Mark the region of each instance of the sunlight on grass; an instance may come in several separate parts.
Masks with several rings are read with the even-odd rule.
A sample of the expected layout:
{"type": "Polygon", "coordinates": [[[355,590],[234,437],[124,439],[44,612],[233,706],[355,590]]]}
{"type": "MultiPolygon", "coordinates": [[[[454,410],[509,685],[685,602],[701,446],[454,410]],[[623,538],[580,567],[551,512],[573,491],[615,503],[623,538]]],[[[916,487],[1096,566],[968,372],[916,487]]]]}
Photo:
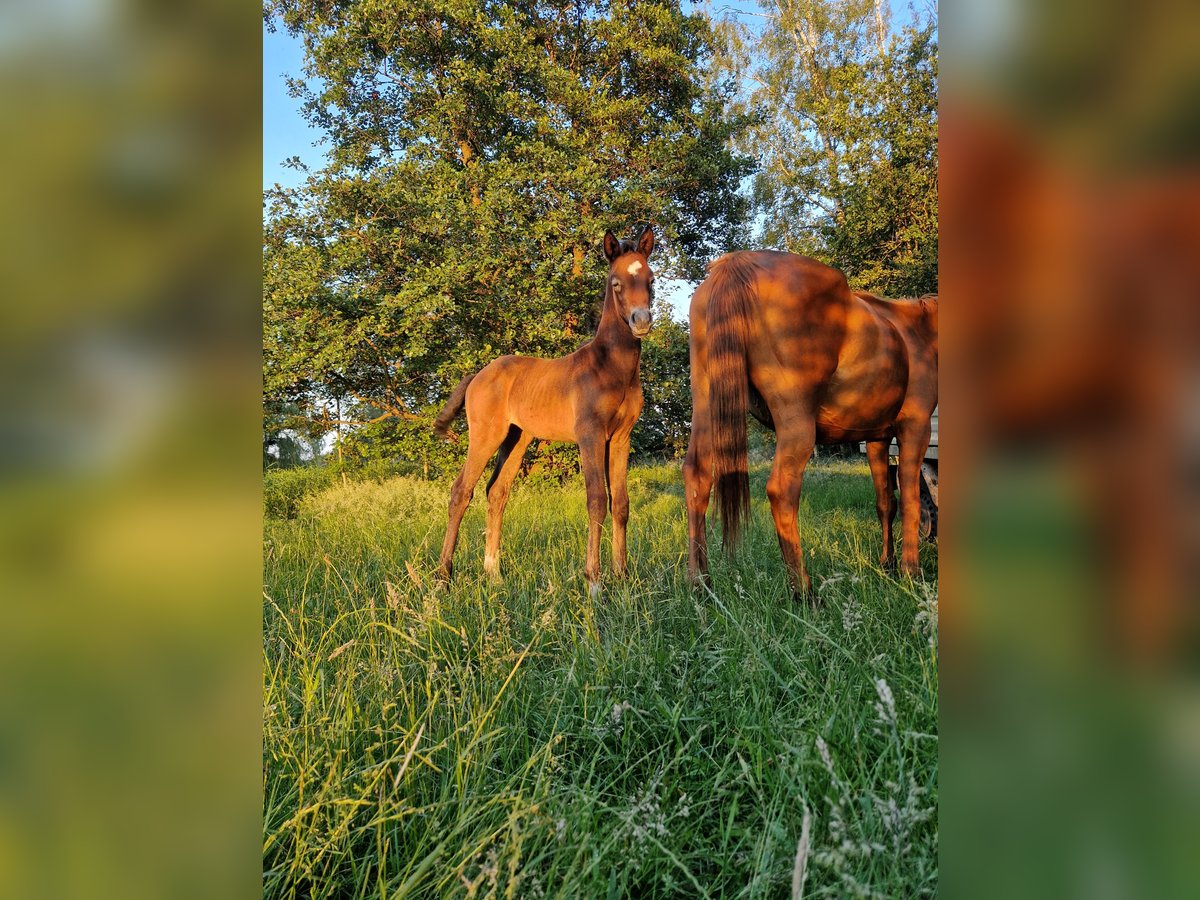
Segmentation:
{"type": "Polygon", "coordinates": [[[878,569],[878,528],[866,465],[839,461],[811,466],[802,507],[802,537],[824,605],[816,610],[792,606],[764,496],[765,468],[751,473],[756,505],[745,545],[733,561],[715,555],[713,592],[690,592],[684,580],[686,530],[678,466],[636,468],[631,472],[630,577],[590,603],[581,574],[587,517],[582,487],[516,486],[505,522],[502,585],[482,576],[484,505],[481,491],[464,521],[455,583],[443,590],[431,578],[444,527],[447,486],[404,478],[334,487],[299,501],[294,520],[267,520],[264,610],[264,893],[268,896],[788,896],[805,812],[812,816],[804,896],[930,896],[937,887],[937,787],[936,548],[922,548],[929,582],[904,583],[878,569]]]}

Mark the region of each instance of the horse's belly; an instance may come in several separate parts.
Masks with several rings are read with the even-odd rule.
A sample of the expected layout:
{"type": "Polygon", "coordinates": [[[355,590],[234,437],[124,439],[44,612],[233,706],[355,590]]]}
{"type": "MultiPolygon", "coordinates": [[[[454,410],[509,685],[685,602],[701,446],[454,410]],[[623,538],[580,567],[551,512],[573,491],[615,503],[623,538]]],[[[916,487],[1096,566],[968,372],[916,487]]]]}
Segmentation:
{"type": "Polygon", "coordinates": [[[544,440],[564,442],[578,442],[572,422],[565,421],[561,415],[550,414],[534,409],[520,410],[515,417],[515,424],[532,437],[544,440]]]}
{"type": "MultiPolygon", "coordinates": [[[[837,368],[827,383],[822,395],[817,417],[818,432],[830,435],[827,440],[861,440],[875,434],[880,435],[892,426],[904,403],[908,380],[908,358],[902,339],[891,325],[870,314],[856,316],[839,356],[837,368]]],[[[856,309],[860,314],[871,310],[856,309]]]]}
{"type": "Polygon", "coordinates": [[[881,434],[892,427],[902,407],[905,395],[904,385],[889,378],[857,379],[852,382],[831,381],[818,411],[817,426],[819,436],[823,435],[825,440],[840,440],[865,439],[872,435],[881,434]]]}
{"type": "Polygon", "coordinates": [[[510,421],[533,438],[551,441],[576,442],[574,426],[574,412],[569,397],[565,396],[560,386],[563,379],[562,369],[566,359],[546,360],[518,357],[512,368],[507,400],[507,411],[510,421]]]}

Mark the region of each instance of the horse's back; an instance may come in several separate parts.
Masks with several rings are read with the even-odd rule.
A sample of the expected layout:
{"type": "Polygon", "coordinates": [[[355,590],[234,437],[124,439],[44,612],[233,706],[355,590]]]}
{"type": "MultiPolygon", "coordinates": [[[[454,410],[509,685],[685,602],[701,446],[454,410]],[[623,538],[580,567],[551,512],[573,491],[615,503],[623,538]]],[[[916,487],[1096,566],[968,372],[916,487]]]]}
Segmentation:
{"type": "Polygon", "coordinates": [[[475,377],[468,391],[467,402],[468,418],[502,418],[536,438],[555,441],[575,441],[574,412],[570,391],[563,386],[569,386],[571,357],[548,359],[507,354],[492,361],[475,377]]]}

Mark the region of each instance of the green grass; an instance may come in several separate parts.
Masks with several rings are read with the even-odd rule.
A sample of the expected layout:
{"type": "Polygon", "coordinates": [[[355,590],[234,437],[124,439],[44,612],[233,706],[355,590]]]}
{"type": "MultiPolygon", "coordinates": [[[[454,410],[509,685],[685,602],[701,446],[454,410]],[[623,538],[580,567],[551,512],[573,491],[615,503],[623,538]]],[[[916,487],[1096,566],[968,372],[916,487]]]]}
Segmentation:
{"type": "Polygon", "coordinates": [[[444,530],[448,485],[405,478],[341,485],[299,500],[294,520],[268,519],[265,539],[264,892],[267,897],[698,897],[789,897],[805,811],[812,821],[804,896],[913,896],[937,893],[937,770],[936,547],[921,548],[928,582],[896,581],[876,566],[879,537],[866,463],[812,463],[801,503],[802,540],[824,605],[816,610],[792,604],[765,500],[765,467],[753,471],[754,517],[738,557],[723,559],[713,534],[714,591],[692,594],[685,583],[686,531],[679,466],[636,468],[631,472],[630,577],[592,604],[582,577],[586,516],[582,485],[515,487],[505,523],[502,585],[482,576],[483,487],[464,520],[453,586],[438,590],[431,576],[444,530]]]}

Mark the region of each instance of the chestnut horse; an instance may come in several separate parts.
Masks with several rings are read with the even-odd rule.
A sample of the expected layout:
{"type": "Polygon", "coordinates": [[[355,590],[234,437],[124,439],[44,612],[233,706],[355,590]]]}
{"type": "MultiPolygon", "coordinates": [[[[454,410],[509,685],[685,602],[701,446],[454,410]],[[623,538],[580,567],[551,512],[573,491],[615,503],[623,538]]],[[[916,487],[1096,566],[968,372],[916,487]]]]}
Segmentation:
{"type": "Polygon", "coordinates": [[[786,252],[736,252],[717,259],[693,297],[690,311],[693,426],[684,466],[689,538],[688,573],[693,580],[708,575],[705,518],[713,483],[726,547],[736,546],[749,505],[746,416],[749,412],[777,433],[776,451],[767,491],[780,546],[795,594],[813,598],[799,539],[797,513],[804,469],[816,443],[866,441],[883,535],[881,563],[891,565],[894,501],[888,475],[888,447],[894,437],[900,446],[899,475],[903,573],[918,573],[919,469],[930,439],[930,417],[937,403],[937,299],[894,302],[851,291],[842,273],[813,259],[786,252]]]}
{"type": "Polygon", "coordinates": [[[534,438],[578,443],[587,497],[589,527],[585,572],[593,598],[600,592],[600,532],[610,504],[613,517],[612,545],[614,574],[622,578],[627,571],[626,530],[629,513],[626,479],[631,432],[642,410],[643,398],[639,375],[640,343],[652,328],[650,256],[654,246],[654,233],[648,225],[635,241],[619,241],[607,231],[602,245],[609,264],[603,310],[595,337],[568,356],[550,360],[509,355],[501,357],[461,381],[433,425],[436,431],[448,436],[448,426],[465,402],[469,433],[468,457],[450,493],[448,526],[440,557],[440,575],[449,579],[459,527],[479,478],[491,456],[498,451],[495,468],[487,487],[488,509],[484,569],[490,577],[499,577],[501,523],[511,486],[529,442],[534,438]]]}

